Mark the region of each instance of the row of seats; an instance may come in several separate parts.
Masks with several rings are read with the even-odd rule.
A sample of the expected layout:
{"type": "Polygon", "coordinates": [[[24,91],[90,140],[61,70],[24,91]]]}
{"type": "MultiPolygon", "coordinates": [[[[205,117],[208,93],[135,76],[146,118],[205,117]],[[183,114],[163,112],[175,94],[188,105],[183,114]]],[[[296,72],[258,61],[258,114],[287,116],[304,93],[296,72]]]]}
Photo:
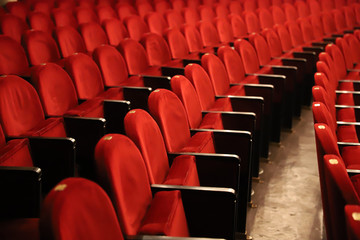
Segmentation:
{"type": "Polygon", "coordinates": [[[320,182],[323,208],[327,238],[332,239],[344,239],[346,235],[348,239],[359,239],[358,227],[359,221],[358,215],[359,195],[358,176],[359,163],[356,154],[359,149],[359,143],[357,131],[357,123],[358,119],[357,114],[358,96],[357,88],[359,78],[358,63],[359,46],[357,37],[358,33],[358,29],[355,33],[349,33],[337,38],[335,42],[326,46],[324,52],[320,53],[315,76],[315,85],[312,90],[314,102],[312,107],[313,111],[318,160],[320,182]]]}
{"type": "MultiPolygon", "coordinates": [[[[89,1],[66,1],[74,6],[70,15],[75,21],[68,21],[70,26],[58,26],[54,13],[62,10],[59,2],[46,8],[38,7],[45,2],[30,3],[26,1],[9,4],[6,8],[10,13],[3,14],[1,18],[19,18],[25,27],[13,35],[2,28],[1,48],[0,74],[8,74],[0,80],[0,122],[7,140],[1,141],[4,149],[19,141],[9,139],[26,137],[23,143],[31,154],[26,158],[19,157],[15,168],[11,157],[1,161],[6,178],[25,176],[33,191],[22,192],[36,207],[15,212],[8,207],[9,217],[36,217],[23,224],[25,232],[37,224],[40,201],[59,180],[71,176],[87,177],[99,183],[111,199],[124,235],[155,234],[174,236],[215,237],[233,239],[238,232],[241,238],[246,237],[246,220],[247,206],[251,201],[252,177],[259,179],[259,157],[269,157],[269,141],[280,141],[281,127],[291,128],[293,116],[301,116],[301,105],[310,102],[310,88],[318,54],[329,41],[336,41],[331,34],[340,34],[338,28],[306,41],[300,36],[312,30],[300,27],[300,19],[292,19],[264,29],[252,27],[261,11],[257,10],[234,13],[227,18],[233,4],[249,11],[252,1],[192,6],[194,1],[157,1],[175,8],[155,8],[157,2],[115,3],[99,1],[97,7],[89,1]],[[122,19],[122,14],[114,15],[100,23],[100,7],[110,9],[114,12],[124,5],[132,7],[131,14],[122,19]],[[26,19],[31,29],[35,26],[29,18],[44,9],[38,30],[26,30],[26,19]],[[211,14],[187,19],[185,7],[195,14],[201,9],[211,14]],[[25,16],[20,16],[11,11],[11,5],[28,9],[25,16]],[[86,9],[86,21],[79,20],[79,8],[86,9]],[[152,7],[144,14],[139,10],[141,5],[152,7]],[[106,22],[112,22],[112,32],[106,26],[106,22]],[[158,24],[159,18],[165,20],[165,25],[158,24]],[[80,7],[83,3],[90,3],[86,8],[80,7]],[[55,21],[49,24],[50,14],[55,21]],[[227,16],[220,20],[215,16],[227,16]],[[40,178],[44,188],[40,188],[40,178]]],[[[52,192],[66,191],[67,181],[66,181],[54,188],[52,192]]],[[[19,226],[18,222],[4,221],[6,228],[10,230],[19,226]]],[[[346,24],[346,29],[356,26],[356,18],[350,18],[354,21],[346,24]]],[[[5,204],[16,207],[20,203],[11,199],[5,204]]],[[[56,224],[52,227],[41,227],[46,232],[61,226],[56,224]]],[[[268,5],[263,11],[272,11],[277,7],[268,5]]],[[[284,3],[278,7],[281,11],[290,7],[284,3]]],[[[40,219],[40,226],[50,222],[40,219]]],[[[319,2],[319,18],[322,10],[319,2]]],[[[10,192],[14,186],[7,186],[10,192]]]]}

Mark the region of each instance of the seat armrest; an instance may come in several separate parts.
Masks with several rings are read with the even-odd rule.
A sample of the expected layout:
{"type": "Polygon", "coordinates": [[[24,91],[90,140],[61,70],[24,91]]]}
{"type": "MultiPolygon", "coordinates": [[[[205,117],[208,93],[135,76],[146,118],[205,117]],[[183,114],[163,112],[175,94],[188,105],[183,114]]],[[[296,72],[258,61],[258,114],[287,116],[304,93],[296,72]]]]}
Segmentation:
{"type": "Polygon", "coordinates": [[[230,112],[220,111],[202,111],[203,115],[209,113],[220,113],[224,129],[227,130],[237,130],[248,131],[252,133],[254,132],[256,124],[256,114],[252,112],[234,112],[228,111],[230,112]]]}
{"type": "Polygon", "coordinates": [[[109,133],[124,133],[124,126],[123,121],[125,116],[132,106],[131,107],[131,102],[122,100],[104,100],[104,116],[106,120],[106,132],[109,133]]]}
{"type": "Polygon", "coordinates": [[[313,46],[311,47],[302,47],[303,52],[304,51],[317,53],[315,54],[318,55],[325,50],[323,49],[325,48],[313,46]]]}
{"type": "Polygon", "coordinates": [[[314,46],[318,47],[322,47],[324,49],[325,48],[327,44],[332,43],[330,42],[312,42],[311,44],[314,46]]]}
{"type": "Polygon", "coordinates": [[[282,101],[284,90],[285,86],[286,76],[282,75],[270,74],[246,74],[248,75],[252,75],[257,76],[258,79],[260,84],[268,84],[273,86],[274,88],[274,101],[278,103],[282,101]]]}
{"type": "Polygon", "coordinates": [[[136,235],[134,236],[126,236],[126,239],[131,240],[225,240],[227,239],[219,238],[209,238],[199,237],[201,238],[193,237],[185,237],[187,238],[181,237],[172,237],[168,236],[150,235],[136,235]]]}
{"type": "Polygon", "coordinates": [[[274,86],[269,84],[244,84],[245,90],[247,96],[258,96],[263,98],[264,102],[264,114],[266,115],[270,115],[272,111],[272,105],[274,94],[274,86]]]}
{"type": "Polygon", "coordinates": [[[158,88],[162,88],[166,89],[171,90],[171,86],[170,83],[171,77],[167,76],[154,76],[142,75],[142,78],[145,86],[152,88],[152,90],[154,90],[158,88]]]}
{"type": "Polygon", "coordinates": [[[183,59],[182,62],[183,60],[183,65],[184,67],[189,64],[197,64],[201,65],[201,60],[199,59],[183,59]]]}
{"type": "Polygon", "coordinates": [[[161,68],[161,72],[163,76],[168,76],[172,77],[176,75],[185,75],[184,68],[174,67],[162,66],[161,68]]]}
{"type": "Polygon", "coordinates": [[[1,190],[0,207],[0,219],[21,218],[39,218],[42,199],[41,180],[42,182],[41,169],[37,167],[16,167],[0,166],[0,186],[1,190]]]}
{"type": "Polygon", "coordinates": [[[76,152],[77,147],[75,147],[77,142],[72,138],[62,138],[40,137],[28,137],[33,161],[34,165],[42,169],[42,177],[43,181],[42,188],[43,192],[46,193],[52,189],[56,184],[65,178],[69,177],[73,177],[75,174],[75,160],[77,155],[76,152]]]}
{"type": "Polygon", "coordinates": [[[325,42],[336,43],[336,37],[327,37],[323,38],[323,41],[325,42]]]}
{"type": "Polygon", "coordinates": [[[230,95],[232,96],[216,96],[216,98],[223,98],[225,97],[230,98],[231,104],[233,111],[240,112],[252,112],[256,114],[256,130],[260,130],[263,119],[264,109],[264,100],[262,97],[248,96],[234,96],[230,95]]]}
{"type": "Polygon", "coordinates": [[[349,177],[360,174],[360,170],[358,169],[346,169],[349,176],[349,177]]]}
{"type": "Polygon", "coordinates": [[[174,158],[181,155],[190,155],[196,157],[196,163],[199,179],[201,186],[216,187],[221,187],[230,188],[238,190],[239,188],[240,166],[240,159],[237,155],[229,154],[219,154],[197,153],[182,153],[174,152],[172,153],[168,153],[169,162],[172,163],[174,158]]]}
{"type": "Polygon", "coordinates": [[[124,98],[129,101],[130,101],[131,107],[133,109],[138,108],[146,110],[148,109],[147,101],[150,94],[152,90],[152,88],[148,87],[140,87],[124,86],[123,89],[124,98]]]}
{"type": "Polygon", "coordinates": [[[344,34],[340,34],[336,33],[338,34],[332,34],[331,36],[335,38],[341,38],[345,35],[344,34]]]}
{"type": "Polygon", "coordinates": [[[236,196],[234,189],[226,188],[196,187],[152,184],[151,187],[153,193],[161,191],[170,191],[177,190],[181,191],[181,195],[190,235],[194,237],[217,237],[229,239],[234,239],[235,230],[236,196]]]}

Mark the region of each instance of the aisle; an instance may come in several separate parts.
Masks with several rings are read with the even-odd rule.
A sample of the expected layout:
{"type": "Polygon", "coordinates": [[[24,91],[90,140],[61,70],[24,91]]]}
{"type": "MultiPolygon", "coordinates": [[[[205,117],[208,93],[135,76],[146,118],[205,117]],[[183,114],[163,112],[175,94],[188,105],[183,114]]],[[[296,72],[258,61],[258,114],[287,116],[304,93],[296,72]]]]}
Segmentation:
{"type": "Polygon", "coordinates": [[[265,172],[260,176],[264,183],[254,183],[253,187],[255,194],[252,201],[259,206],[248,210],[248,233],[252,236],[254,240],[284,240],[295,239],[317,240],[322,239],[323,231],[323,227],[320,190],[319,185],[315,143],[313,126],[312,113],[309,108],[303,108],[301,120],[294,120],[293,132],[282,131],[282,136],[281,145],[276,144],[272,144],[270,149],[271,153],[271,164],[262,162],[261,167],[265,172]]]}

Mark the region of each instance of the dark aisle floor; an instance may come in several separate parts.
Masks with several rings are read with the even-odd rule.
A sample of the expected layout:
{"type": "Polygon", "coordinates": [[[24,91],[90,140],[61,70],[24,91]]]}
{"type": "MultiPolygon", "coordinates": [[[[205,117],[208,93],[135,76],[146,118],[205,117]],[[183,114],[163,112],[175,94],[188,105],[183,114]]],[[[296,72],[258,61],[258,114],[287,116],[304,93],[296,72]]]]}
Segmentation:
{"type": "Polygon", "coordinates": [[[249,208],[248,213],[248,222],[247,227],[249,235],[255,240],[291,240],[295,239],[312,240],[316,240],[323,239],[323,227],[321,203],[314,133],[313,126],[312,113],[309,108],[303,108],[301,120],[295,118],[292,132],[282,131],[282,137],[281,144],[272,144],[270,149],[271,153],[270,159],[271,163],[261,162],[261,168],[265,171],[261,175],[261,179],[265,183],[254,183],[252,188],[256,191],[253,197],[253,202],[258,205],[257,208],[249,208]]]}

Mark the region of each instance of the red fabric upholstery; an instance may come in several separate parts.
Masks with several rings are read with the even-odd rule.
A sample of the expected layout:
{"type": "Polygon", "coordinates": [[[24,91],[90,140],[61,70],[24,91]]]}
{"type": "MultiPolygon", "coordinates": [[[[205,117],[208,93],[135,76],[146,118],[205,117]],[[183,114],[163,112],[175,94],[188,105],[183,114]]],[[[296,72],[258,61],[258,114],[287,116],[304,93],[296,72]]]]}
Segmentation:
{"type": "Polygon", "coordinates": [[[209,153],[216,153],[215,148],[213,140],[213,133],[211,132],[208,131],[204,132],[200,132],[191,137],[190,141],[179,151],[186,152],[190,152],[209,153]]]}
{"type": "Polygon", "coordinates": [[[155,121],[146,111],[140,109],[129,111],[124,120],[126,135],[134,142],[141,152],[147,168],[150,181],[151,184],[159,183],[163,183],[168,173],[169,169],[169,165],[164,140],[160,130],[155,121]]]}
{"type": "MultiPolygon", "coordinates": [[[[52,10],[52,16],[57,27],[69,26],[73,27],[77,27],[78,23],[73,14],[71,7],[67,7],[61,8],[59,7],[52,10]]],[[[62,3],[65,1],[62,1],[58,3],[62,3]]],[[[68,1],[71,2],[73,1],[68,1]]]]}
{"type": "Polygon", "coordinates": [[[170,169],[169,168],[165,145],[161,132],[155,121],[153,119],[146,111],[139,109],[133,110],[128,113],[124,120],[125,129],[126,133],[138,147],[141,152],[147,168],[150,180],[150,183],[154,184],[158,183],[174,185],[185,185],[198,186],[199,182],[196,169],[195,158],[190,156],[180,156],[174,159],[170,169]]]}
{"type": "Polygon", "coordinates": [[[5,14],[1,16],[0,21],[0,29],[1,33],[5,35],[10,37],[15,40],[19,43],[21,43],[21,39],[22,35],[28,28],[27,24],[20,18],[12,14],[5,14]]]}
{"type": "Polygon", "coordinates": [[[209,77],[205,70],[199,65],[197,64],[188,64],[185,68],[185,75],[191,82],[194,86],[198,94],[202,110],[206,110],[210,109],[213,105],[215,101],[214,95],[215,96],[214,90],[209,77]]]}
{"type": "Polygon", "coordinates": [[[92,53],[96,47],[97,47],[103,44],[108,44],[108,40],[106,35],[104,31],[101,26],[98,23],[94,22],[88,22],[90,23],[85,23],[80,25],[79,30],[84,40],[85,45],[88,52],[92,53]]]}
{"type": "Polygon", "coordinates": [[[93,53],[93,57],[98,66],[101,71],[103,79],[105,86],[109,87],[114,86],[143,86],[143,82],[140,77],[136,76],[131,76],[133,77],[128,78],[127,66],[123,58],[119,52],[116,48],[108,45],[104,45],[96,48],[93,53]]]}
{"type": "Polygon", "coordinates": [[[269,9],[265,8],[259,8],[258,11],[259,20],[261,28],[263,29],[268,28],[272,28],[274,24],[274,22],[272,16],[272,15],[269,9]]]}
{"type": "Polygon", "coordinates": [[[150,94],[148,101],[149,110],[151,114],[154,118],[158,124],[161,130],[164,137],[165,143],[168,151],[173,152],[180,151],[183,146],[190,140],[190,133],[188,125],[188,122],[185,110],[181,102],[174,93],[164,89],[157,89],[150,94]],[[171,106],[171,109],[168,107],[171,106]]]}
{"type": "Polygon", "coordinates": [[[168,26],[166,22],[161,13],[157,12],[149,12],[145,17],[145,22],[147,23],[150,32],[155,33],[161,35],[163,34],[164,30],[168,28],[168,26]]]}
{"type": "Polygon", "coordinates": [[[103,189],[95,183],[85,179],[79,178],[69,178],[60,182],[47,196],[44,203],[39,224],[40,226],[40,233],[41,239],[57,239],[61,240],[70,239],[77,239],[81,240],[90,239],[114,239],[121,240],[123,237],[114,209],[110,200],[103,189]]]}
{"type": "Polygon", "coordinates": [[[180,13],[178,11],[174,10],[167,10],[164,14],[165,21],[166,21],[169,28],[177,28],[181,27],[181,25],[185,23],[184,19],[180,13]]]}
{"type": "Polygon", "coordinates": [[[241,39],[234,41],[234,45],[237,52],[238,52],[242,59],[244,64],[244,68],[246,73],[254,73],[258,71],[259,71],[260,67],[259,66],[259,62],[256,51],[248,41],[241,39]]]}
{"type": "Polygon", "coordinates": [[[182,202],[181,197],[180,191],[170,191],[166,192],[160,192],[156,193],[149,209],[144,219],[141,227],[139,231],[142,234],[160,235],[173,236],[184,237],[189,236],[189,231],[186,223],[186,219],[182,202]]]}
{"type": "Polygon", "coordinates": [[[103,186],[108,192],[111,197],[117,211],[118,217],[124,234],[129,235],[134,235],[140,233],[180,235],[184,236],[188,235],[187,225],[180,196],[180,192],[175,191],[156,194],[152,201],[150,186],[145,165],[140,153],[133,142],[128,137],[117,134],[109,134],[102,138],[97,145],[95,151],[95,156],[98,173],[103,186]]]}
{"type": "Polygon", "coordinates": [[[147,53],[148,58],[149,60],[149,64],[152,66],[161,66],[169,64],[170,65],[174,67],[183,67],[182,63],[178,61],[172,61],[171,59],[171,55],[169,47],[167,43],[163,37],[162,36],[155,33],[147,33],[145,34],[144,34],[140,41],[147,53]]]}
{"type": "Polygon", "coordinates": [[[53,30],[55,27],[55,26],[49,15],[46,14],[41,12],[31,12],[28,16],[28,21],[31,29],[42,31],[51,35],[53,30]]]}
{"type": "Polygon", "coordinates": [[[106,190],[111,199],[116,210],[117,214],[123,233],[127,235],[136,235],[141,225],[143,219],[152,200],[150,185],[145,164],[139,151],[131,140],[125,136],[116,134],[111,134],[103,137],[98,143],[95,149],[95,157],[96,167],[101,186],[106,190]],[[132,151],[128,151],[129,147],[132,151]]]}
{"type": "Polygon", "coordinates": [[[102,81],[101,74],[95,62],[88,56],[82,53],[78,53],[68,57],[65,63],[65,68],[68,73],[71,77],[73,81],[77,91],[78,97],[81,99],[89,99],[97,96],[104,91],[104,86],[102,81]]]}
{"type": "Polygon", "coordinates": [[[199,31],[201,36],[203,46],[208,47],[220,46],[220,39],[217,31],[215,27],[211,21],[209,20],[205,21],[204,19],[204,21],[200,21],[198,24],[199,31]]]}
{"type": "MultiPolygon", "coordinates": [[[[125,39],[119,44],[118,49],[120,51],[124,58],[127,64],[129,74],[134,75],[143,73],[147,71],[149,67],[149,61],[145,50],[142,45],[133,39],[125,39]]],[[[160,74],[161,75],[159,70],[158,74],[160,74]]]]}
{"type": "Polygon", "coordinates": [[[28,55],[29,59],[31,65],[38,65],[42,63],[52,62],[59,63],[61,66],[60,55],[58,48],[54,39],[48,34],[41,31],[35,30],[30,30],[25,32],[23,38],[23,44],[26,51],[28,55]]]}
{"type": "Polygon", "coordinates": [[[256,32],[260,32],[261,30],[260,23],[258,18],[255,12],[251,11],[244,11],[243,17],[247,27],[248,31],[248,33],[256,32]]]}
{"type": "Polygon", "coordinates": [[[360,206],[358,205],[346,205],[345,208],[345,217],[347,226],[347,230],[348,240],[352,240],[359,239],[360,237],[360,229],[359,224],[360,222],[358,216],[360,212],[360,206]]]}
{"type": "Polygon", "coordinates": [[[231,14],[230,13],[229,18],[232,28],[233,34],[235,38],[241,38],[247,35],[248,32],[247,27],[245,23],[241,17],[240,16],[240,15],[235,14],[231,14]]]}
{"type": "Polygon", "coordinates": [[[138,41],[140,40],[143,34],[149,32],[148,26],[146,24],[143,19],[139,16],[135,15],[133,15],[126,17],[123,21],[123,22],[129,34],[130,38],[135,40],[138,41]]]}
{"type": "Polygon", "coordinates": [[[96,14],[93,9],[93,8],[86,7],[82,7],[79,5],[80,6],[76,8],[74,14],[76,18],[79,25],[82,24],[92,22],[99,22],[99,20],[96,14]]]}
{"type": "Polygon", "coordinates": [[[1,35],[0,38],[0,43],[2,47],[0,49],[0,75],[7,74],[12,74],[22,76],[29,76],[30,74],[29,64],[24,50],[20,44],[13,39],[7,36],[1,35]]]}
{"type": "Polygon", "coordinates": [[[8,11],[9,12],[14,15],[21,18],[22,20],[26,21],[26,16],[27,18],[28,12],[31,10],[24,4],[26,3],[20,2],[7,2],[6,6],[5,6],[8,11]]]}
{"type": "Polygon", "coordinates": [[[100,23],[101,23],[106,20],[109,19],[117,18],[117,14],[113,8],[109,5],[101,6],[101,5],[96,7],[96,12],[98,16],[100,23]]]}
{"type": "Polygon", "coordinates": [[[79,33],[76,29],[71,26],[62,26],[64,27],[60,27],[56,28],[54,34],[57,41],[58,42],[60,51],[61,51],[61,55],[65,58],[71,56],[72,54],[82,52],[80,53],[85,53],[87,52],[86,47],[84,41],[79,33]]]}
{"type": "Polygon", "coordinates": [[[216,28],[220,41],[220,42],[224,43],[228,43],[234,41],[235,38],[233,32],[232,27],[230,21],[226,18],[227,14],[226,16],[220,18],[216,18],[214,24],[216,28]]]}
{"type": "MultiPolygon", "coordinates": [[[[1,139],[4,140],[1,144],[0,149],[0,166],[12,166],[31,167],[33,166],[33,162],[30,154],[29,147],[29,143],[28,139],[18,139],[12,140],[7,143],[5,143],[5,138],[1,139]]],[[[2,131],[1,129],[0,127],[0,131],[2,131]]]]}
{"type": "Polygon", "coordinates": [[[131,4],[127,3],[125,3],[119,2],[116,7],[119,18],[121,21],[127,17],[132,15],[136,15],[138,14],[136,10],[131,4]]]}
{"type": "Polygon", "coordinates": [[[171,28],[173,29],[166,30],[164,34],[168,44],[171,52],[172,58],[177,59],[199,59],[199,58],[198,54],[190,54],[190,51],[188,45],[184,36],[180,31],[180,30],[176,28],[171,28]]]}
{"type": "Polygon", "coordinates": [[[329,215],[331,223],[330,230],[332,234],[331,235],[337,238],[346,236],[346,228],[344,220],[344,208],[346,204],[360,204],[360,199],[346,171],[345,166],[340,158],[336,156],[332,155],[324,155],[325,171],[325,177],[327,188],[328,195],[327,195],[329,207],[329,215]]]}
{"type": "Polygon", "coordinates": [[[204,50],[204,45],[203,47],[201,36],[199,32],[195,26],[187,24],[185,24],[182,29],[183,32],[191,53],[198,52],[212,52],[214,51],[210,48],[205,48],[204,50]]]}
{"type": "Polygon", "coordinates": [[[108,19],[103,21],[102,24],[106,34],[109,41],[109,44],[113,46],[117,46],[123,39],[128,37],[129,36],[127,31],[125,27],[122,22],[115,18],[111,18],[113,19],[108,19]]]}
{"type": "Polygon", "coordinates": [[[32,75],[32,81],[38,93],[44,107],[45,115],[50,116],[61,116],[68,110],[75,107],[78,103],[76,92],[75,88],[71,79],[67,73],[59,66],[53,63],[48,63],[48,64],[36,66],[33,70],[32,75]]]}
{"type": "Polygon", "coordinates": [[[71,77],[74,82],[77,92],[79,99],[90,99],[96,97],[103,99],[123,100],[123,93],[121,88],[111,88],[104,92],[104,84],[102,79],[100,70],[92,58],[85,54],[79,53],[71,56],[66,59],[65,68],[71,77]]]}
{"type": "Polygon", "coordinates": [[[33,136],[49,136],[58,137],[66,135],[63,124],[61,119],[50,118],[46,120],[45,119],[40,100],[34,88],[26,81],[16,76],[9,75],[7,76],[3,76],[0,80],[0,121],[6,136],[32,135],[33,136]]]}
{"type": "Polygon", "coordinates": [[[178,97],[182,102],[184,106],[185,110],[187,114],[190,128],[197,128],[199,127],[202,120],[201,106],[200,103],[198,96],[194,88],[186,77],[179,75],[175,75],[171,80],[171,86],[172,90],[178,97]]]}
{"type": "Polygon", "coordinates": [[[196,186],[200,185],[197,171],[196,162],[195,156],[186,155],[182,155],[175,158],[172,164],[165,181],[163,182],[164,184],[175,185],[196,186]]]}
{"type": "Polygon", "coordinates": [[[200,22],[200,17],[198,12],[196,8],[192,8],[188,7],[183,9],[184,21],[185,19],[186,24],[195,25],[196,25],[199,20],[200,22]]]}

